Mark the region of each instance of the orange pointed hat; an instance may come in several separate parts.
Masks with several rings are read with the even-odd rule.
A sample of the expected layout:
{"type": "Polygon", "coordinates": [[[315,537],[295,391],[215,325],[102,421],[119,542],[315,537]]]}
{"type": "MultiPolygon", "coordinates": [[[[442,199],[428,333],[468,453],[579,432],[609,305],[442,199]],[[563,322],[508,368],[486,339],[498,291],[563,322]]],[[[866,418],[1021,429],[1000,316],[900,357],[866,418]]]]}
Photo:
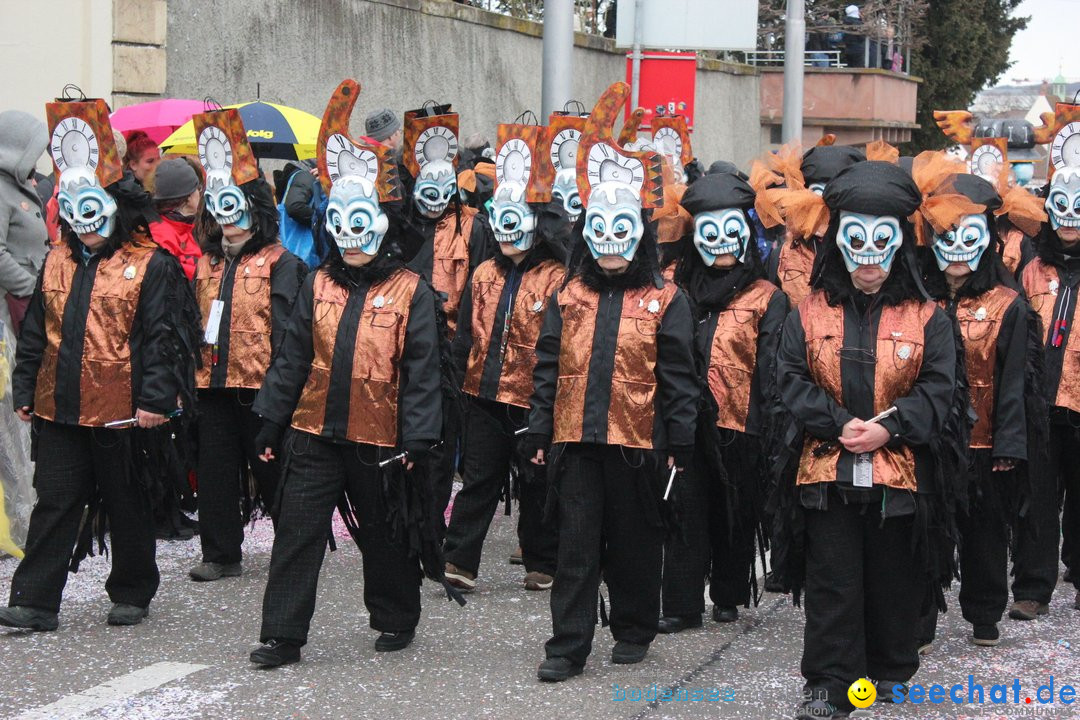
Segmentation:
{"type": "Polygon", "coordinates": [[[396,165],[388,148],[381,145],[372,145],[354,140],[349,133],[349,120],[360,93],[360,84],[351,78],[341,82],[329,101],[324,113],[317,143],[317,158],[320,181],[328,194],[334,182],[346,176],[360,177],[372,183],[377,190],[380,202],[394,202],[402,199],[402,190],[396,165]]]}

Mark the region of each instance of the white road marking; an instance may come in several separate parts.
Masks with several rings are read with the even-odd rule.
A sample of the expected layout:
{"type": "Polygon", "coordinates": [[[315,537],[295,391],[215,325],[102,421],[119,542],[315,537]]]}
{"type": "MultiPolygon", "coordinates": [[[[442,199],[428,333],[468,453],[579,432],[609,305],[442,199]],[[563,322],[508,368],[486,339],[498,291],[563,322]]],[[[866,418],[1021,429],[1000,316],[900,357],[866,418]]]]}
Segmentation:
{"type": "Polygon", "coordinates": [[[207,669],[208,665],[172,662],[160,662],[116,678],[78,693],[68,695],[53,703],[36,708],[30,709],[11,717],[10,720],[44,720],[58,718],[72,718],[104,707],[196,672],[207,669]]]}

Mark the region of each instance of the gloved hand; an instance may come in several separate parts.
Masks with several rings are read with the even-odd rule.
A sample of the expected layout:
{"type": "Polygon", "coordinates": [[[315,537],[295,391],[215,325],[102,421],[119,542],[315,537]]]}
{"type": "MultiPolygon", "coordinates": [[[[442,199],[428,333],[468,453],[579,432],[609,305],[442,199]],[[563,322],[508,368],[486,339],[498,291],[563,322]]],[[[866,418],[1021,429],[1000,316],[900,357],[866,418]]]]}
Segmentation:
{"type": "Polygon", "coordinates": [[[274,460],[280,448],[281,439],[284,432],[284,426],[263,417],[261,427],[257,434],[254,442],[256,453],[265,461],[274,460]],[[270,454],[265,452],[268,447],[270,450],[270,454]]]}
{"type": "Polygon", "coordinates": [[[694,445],[674,445],[669,447],[669,456],[674,458],[674,466],[680,470],[686,470],[692,464],[694,451],[694,445]]]}
{"type": "Polygon", "coordinates": [[[429,460],[433,454],[432,442],[425,440],[417,440],[405,442],[403,448],[407,454],[406,463],[423,463],[429,460]]]}
{"type": "Polygon", "coordinates": [[[522,456],[529,460],[533,459],[536,455],[538,450],[542,450],[546,456],[550,450],[551,442],[551,437],[542,433],[524,433],[520,444],[522,456]]]}

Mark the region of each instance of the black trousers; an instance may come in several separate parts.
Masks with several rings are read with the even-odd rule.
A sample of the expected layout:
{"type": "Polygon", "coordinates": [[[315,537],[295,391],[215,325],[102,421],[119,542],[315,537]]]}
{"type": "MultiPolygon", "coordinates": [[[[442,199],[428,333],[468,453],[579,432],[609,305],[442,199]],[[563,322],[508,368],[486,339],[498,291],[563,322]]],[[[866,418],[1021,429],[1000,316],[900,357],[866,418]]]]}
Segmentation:
{"type": "MultiPolygon", "coordinates": [[[[484,540],[506,484],[516,444],[515,431],[527,424],[527,410],[500,403],[475,401],[468,416],[465,438],[463,486],[456,496],[444,545],[446,561],[472,573],[478,573],[484,540]]],[[[558,535],[554,525],[542,522],[548,486],[543,468],[525,463],[526,476],[519,479],[519,511],[518,534],[526,570],[555,575],[558,535]]]]}
{"type": "Polygon", "coordinates": [[[613,638],[637,644],[649,644],[655,637],[660,608],[661,571],[664,531],[659,508],[658,478],[648,471],[643,452],[611,445],[566,444],[558,481],[559,543],[557,570],[551,596],[553,636],[545,645],[547,658],[564,657],[582,666],[590,653],[595,630],[601,569],[610,595],[610,622],[613,638]]]}
{"type": "MultiPolygon", "coordinates": [[[[1028,523],[1035,532],[1023,531],[1018,534],[1014,563],[1012,588],[1014,601],[1032,600],[1042,603],[1049,603],[1058,578],[1059,544],[1063,530],[1068,542],[1073,542],[1080,533],[1080,515],[1077,511],[1076,501],[1080,499],[1080,464],[1076,461],[1080,454],[1080,430],[1069,424],[1050,424],[1047,471],[1044,476],[1032,478],[1032,496],[1029,510],[1028,523]],[[1060,517],[1063,495],[1066,499],[1066,515],[1060,517]]],[[[1080,573],[1074,573],[1073,585],[1080,590],[1080,573]]]]}
{"type": "Polygon", "coordinates": [[[917,627],[927,579],[916,567],[912,545],[913,515],[882,520],[879,503],[845,504],[836,494],[830,494],[828,510],[805,510],[806,526],[805,634],[801,666],[807,697],[822,698],[841,708],[849,708],[846,691],[856,679],[866,677],[891,683],[908,681],[919,667],[916,641],[917,627]]]}
{"type": "Polygon", "coordinates": [[[351,443],[333,443],[308,433],[297,432],[289,445],[268,580],[264,596],[261,642],[274,638],[306,643],[315,606],[318,577],[330,535],[332,515],[344,491],[359,513],[360,549],[363,555],[364,603],[370,615],[370,627],[381,632],[412,631],[419,622],[421,572],[418,557],[410,552],[404,537],[400,543],[392,539],[378,466],[379,450],[373,446],[351,443]]]}
{"type": "Polygon", "coordinates": [[[198,430],[199,452],[197,468],[200,529],[200,536],[204,561],[225,564],[239,563],[242,559],[243,525],[247,518],[242,508],[243,483],[248,483],[253,475],[255,482],[255,495],[261,496],[263,504],[272,512],[281,470],[278,461],[268,463],[260,461],[254,443],[261,421],[251,410],[256,391],[243,389],[200,390],[198,430]]]}
{"type": "Polygon", "coordinates": [[[72,554],[77,541],[85,510],[95,491],[99,493],[108,517],[112,570],[106,582],[106,591],[113,602],[146,608],[157,591],[160,578],[155,558],[156,540],[149,494],[131,477],[127,447],[123,435],[136,430],[109,430],[58,424],[39,420],[39,430],[34,485],[38,498],[31,515],[24,557],[12,577],[10,604],[58,612],[72,554]]]}
{"type": "Polygon", "coordinates": [[[662,614],[668,617],[684,617],[703,614],[705,607],[704,592],[711,556],[710,532],[719,531],[711,522],[712,510],[710,506],[712,494],[708,485],[714,480],[702,476],[701,463],[696,462],[676,479],[673,494],[679,528],[666,539],[664,547],[662,589],[662,614]]]}

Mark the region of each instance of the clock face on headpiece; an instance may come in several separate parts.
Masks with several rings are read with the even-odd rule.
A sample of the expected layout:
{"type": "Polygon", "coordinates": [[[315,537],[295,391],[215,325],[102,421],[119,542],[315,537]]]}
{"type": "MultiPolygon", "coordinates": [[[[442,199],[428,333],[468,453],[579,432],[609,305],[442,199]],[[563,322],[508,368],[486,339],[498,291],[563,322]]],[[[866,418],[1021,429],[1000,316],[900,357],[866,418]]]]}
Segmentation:
{"type": "Polygon", "coordinates": [[[580,131],[572,128],[568,128],[561,131],[553,138],[550,151],[550,160],[556,171],[564,169],[575,169],[578,148],[581,135],[580,131]]]}
{"type": "Polygon", "coordinates": [[[1004,159],[999,148],[993,145],[981,145],[973,151],[970,161],[970,169],[972,173],[983,175],[994,175],[1004,162],[1004,159]]]}
{"type": "Polygon", "coordinates": [[[678,132],[672,127],[660,127],[653,136],[653,143],[657,150],[666,156],[670,157],[681,158],[683,144],[682,139],[678,132]]]}
{"type": "Polygon", "coordinates": [[[198,152],[202,165],[208,170],[231,170],[233,162],[231,145],[226,135],[220,128],[210,125],[203,130],[198,139],[198,152]]]}
{"type": "Polygon", "coordinates": [[[1056,169],[1067,167],[1080,167],[1080,121],[1067,123],[1055,136],[1050,149],[1050,157],[1052,165],[1056,169]]]}
{"type": "Polygon", "coordinates": [[[369,150],[358,148],[343,135],[336,133],[327,138],[325,155],[326,159],[327,173],[331,182],[337,181],[342,176],[356,176],[364,178],[373,183],[378,179],[378,160],[375,154],[369,150]]]}
{"type": "Polygon", "coordinates": [[[414,151],[417,161],[420,165],[439,160],[450,162],[456,157],[458,150],[458,141],[454,132],[445,126],[434,126],[426,129],[418,137],[414,147],[414,151]]]}
{"type": "Polygon", "coordinates": [[[531,151],[528,144],[520,138],[511,138],[505,142],[499,150],[496,160],[496,176],[499,183],[509,182],[526,183],[530,174],[532,163],[531,151]]]}
{"type": "Polygon", "coordinates": [[[57,124],[53,132],[50,144],[50,152],[57,167],[61,172],[70,167],[87,167],[94,171],[98,165],[99,147],[97,138],[91,127],[79,117],[69,117],[57,124]]]}
{"type": "Polygon", "coordinates": [[[640,191],[644,181],[644,167],[639,160],[622,155],[606,144],[600,143],[590,148],[587,166],[588,179],[592,186],[604,182],[617,182],[629,185],[640,191]]]}

